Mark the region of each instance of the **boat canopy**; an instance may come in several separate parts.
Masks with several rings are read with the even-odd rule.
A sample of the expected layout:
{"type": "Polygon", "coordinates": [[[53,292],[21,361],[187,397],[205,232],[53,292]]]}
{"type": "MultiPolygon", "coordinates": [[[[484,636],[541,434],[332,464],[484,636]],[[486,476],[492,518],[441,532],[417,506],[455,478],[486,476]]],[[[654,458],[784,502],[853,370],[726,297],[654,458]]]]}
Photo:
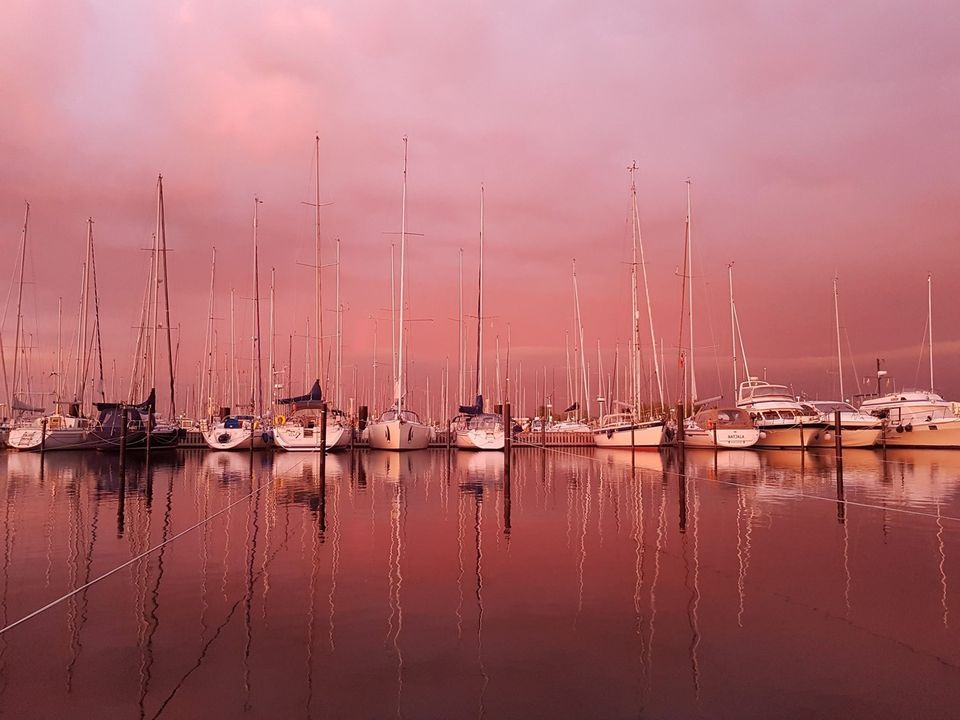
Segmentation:
{"type": "Polygon", "coordinates": [[[748,429],[754,427],[754,422],[750,415],[747,411],[737,408],[712,408],[699,411],[694,417],[694,422],[700,427],[704,428],[713,426],[732,429],[737,428],[748,429]]]}

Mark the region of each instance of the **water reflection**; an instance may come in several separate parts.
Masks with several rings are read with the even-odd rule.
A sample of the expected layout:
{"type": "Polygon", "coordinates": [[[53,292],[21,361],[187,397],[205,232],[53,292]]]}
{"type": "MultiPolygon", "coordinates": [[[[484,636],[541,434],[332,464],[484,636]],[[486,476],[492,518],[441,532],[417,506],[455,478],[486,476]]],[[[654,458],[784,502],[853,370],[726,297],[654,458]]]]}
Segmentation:
{"type": "Polygon", "coordinates": [[[501,453],[355,451],[332,456],[193,452],[129,458],[122,474],[116,456],[85,453],[1,454],[0,619],[5,625],[145,552],[142,558],[0,637],[0,712],[14,717],[95,716],[180,717],[204,706],[206,715],[261,717],[753,716],[790,715],[950,716],[960,704],[960,639],[952,617],[960,535],[960,452],[845,451],[841,469],[833,453],[557,451],[526,448],[515,451],[509,475],[501,453]]]}

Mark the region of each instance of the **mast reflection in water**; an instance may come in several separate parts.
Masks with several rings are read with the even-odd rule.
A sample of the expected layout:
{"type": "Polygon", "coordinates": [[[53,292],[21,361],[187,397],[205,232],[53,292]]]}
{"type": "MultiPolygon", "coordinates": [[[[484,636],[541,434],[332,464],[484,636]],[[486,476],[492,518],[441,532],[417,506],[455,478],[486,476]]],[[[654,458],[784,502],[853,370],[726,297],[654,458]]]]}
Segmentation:
{"type": "Polygon", "coordinates": [[[128,457],[122,474],[117,457],[92,453],[0,453],[0,620],[4,627],[92,580],[92,585],[0,635],[0,715],[19,718],[76,717],[696,717],[735,716],[954,717],[960,714],[960,631],[955,621],[960,565],[960,451],[845,451],[840,484],[833,452],[688,452],[686,456],[615,449],[575,452],[516,449],[507,476],[502,453],[360,451],[333,456],[192,452],[128,457]]]}

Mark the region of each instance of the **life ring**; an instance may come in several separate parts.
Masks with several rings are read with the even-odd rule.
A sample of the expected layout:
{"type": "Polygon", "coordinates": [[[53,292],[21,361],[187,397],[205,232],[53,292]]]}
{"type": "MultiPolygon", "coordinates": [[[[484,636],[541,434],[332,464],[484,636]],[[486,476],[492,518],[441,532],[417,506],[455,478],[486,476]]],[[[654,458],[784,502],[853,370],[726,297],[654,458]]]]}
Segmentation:
{"type": "Polygon", "coordinates": [[[286,417],[282,414],[275,416],[274,421],[274,426],[280,426],[286,424],[286,417]]]}

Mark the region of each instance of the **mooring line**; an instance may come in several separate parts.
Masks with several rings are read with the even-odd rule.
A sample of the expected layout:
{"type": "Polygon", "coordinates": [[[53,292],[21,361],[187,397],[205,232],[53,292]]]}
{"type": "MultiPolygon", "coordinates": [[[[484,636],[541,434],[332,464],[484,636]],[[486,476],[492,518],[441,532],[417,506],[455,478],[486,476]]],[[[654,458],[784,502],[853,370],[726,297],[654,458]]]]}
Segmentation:
{"type": "MultiPolygon", "coordinates": [[[[801,493],[784,488],[784,494],[797,498],[804,498],[815,499],[832,503],[842,502],[846,505],[924,517],[936,520],[938,516],[934,514],[908,508],[876,505],[855,500],[839,499],[835,497],[801,493]]],[[[601,459],[589,455],[576,453],[522,441],[514,441],[515,445],[553,452],[562,455],[589,460],[594,462],[601,463],[601,459]]],[[[726,485],[748,489],[757,489],[757,484],[740,483],[728,480],[723,480],[718,477],[713,480],[726,485]]],[[[680,477],[680,473],[674,470],[665,468],[658,470],[652,470],[648,468],[640,468],[645,469],[665,475],[680,477]]],[[[710,481],[711,477],[687,473],[683,473],[683,477],[694,480],[710,481]]],[[[941,515],[940,520],[948,520],[960,523],[960,517],[941,515]]],[[[629,447],[621,449],[629,451],[629,447]]]]}
{"type": "MultiPolygon", "coordinates": [[[[238,504],[252,497],[265,488],[273,484],[278,478],[275,477],[259,485],[249,493],[211,515],[201,520],[159,544],[145,551],[69,592],[0,629],[0,635],[54,607],[138,561],[153,553],[228,511],[238,504]]],[[[305,460],[301,460],[291,471],[302,465],[305,460]]]]}

